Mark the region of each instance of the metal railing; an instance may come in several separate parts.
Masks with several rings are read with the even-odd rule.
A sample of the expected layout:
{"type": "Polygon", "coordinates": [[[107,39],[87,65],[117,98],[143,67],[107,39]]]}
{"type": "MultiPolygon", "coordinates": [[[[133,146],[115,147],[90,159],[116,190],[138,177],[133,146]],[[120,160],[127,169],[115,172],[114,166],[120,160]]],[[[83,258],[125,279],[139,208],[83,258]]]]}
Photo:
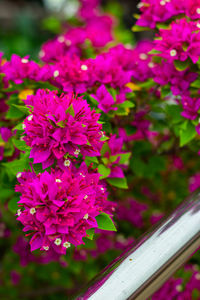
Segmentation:
{"type": "Polygon", "coordinates": [[[157,226],[153,228],[151,232],[143,236],[132,248],[124,252],[121,256],[116,259],[108,266],[74,299],[81,300],[122,300],[129,299],[144,300],[151,296],[155,291],[159,289],[166,280],[181,266],[189,259],[200,246],[200,192],[196,192],[183,202],[171,215],[160,222],[157,226]]]}

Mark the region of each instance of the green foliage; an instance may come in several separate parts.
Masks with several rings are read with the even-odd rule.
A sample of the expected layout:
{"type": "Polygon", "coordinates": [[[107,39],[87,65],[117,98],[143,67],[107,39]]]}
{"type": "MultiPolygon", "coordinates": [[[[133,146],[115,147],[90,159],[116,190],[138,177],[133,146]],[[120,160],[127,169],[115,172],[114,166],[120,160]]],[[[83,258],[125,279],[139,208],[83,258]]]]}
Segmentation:
{"type": "Polygon", "coordinates": [[[50,17],[45,18],[42,23],[42,27],[47,30],[55,34],[57,34],[61,32],[62,26],[61,28],[61,23],[57,18],[53,16],[48,16],[50,17]]]}
{"type": "Polygon", "coordinates": [[[179,71],[183,71],[187,69],[188,68],[190,64],[190,60],[189,59],[184,61],[175,60],[174,63],[175,68],[179,71]]]}
{"type": "Polygon", "coordinates": [[[97,222],[98,224],[98,228],[103,230],[112,231],[116,231],[116,228],[112,220],[109,215],[105,213],[102,213],[96,217],[97,222]]]}
{"type": "Polygon", "coordinates": [[[91,228],[91,229],[86,230],[87,236],[86,237],[91,240],[93,240],[95,230],[93,229],[95,228],[91,228]]]}
{"type": "Polygon", "coordinates": [[[106,179],[109,184],[115,187],[122,189],[128,189],[127,181],[125,177],[123,178],[108,178],[106,179]]]}
{"type": "Polygon", "coordinates": [[[18,204],[16,203],[20,200],[18,199],[20,198],[14,197],[8,202],[8,208],[12,213],[16,214],[18,208],[18,204]]]}
{"type": "Polygon", "coordinates": [[[70,113],[69,114],[74,117],[75,115],[74,109],[72,103],[67,110],[65,112],[66,114],[70,113]]]}
{"type": "Polygon", "coordinates": [[[111,171],[110,169],[102,164],[101,163],[98,167],[98,172],[101,174],[100,179],[102,179],[106,178],[110,175],[111,171]]]}
{"type": "Polygon", "coordinates": [[[19,159],[8,162],[2,163],[3,167],[5,167],[6,170],[9,176],[16,176],[17,173],[26,170],[30,169],[29,162],[27,159],[27,156],[23,156],[19,159]]]}
{"type": "Polygon", "coordinates": [[[187,120],[185,124],[183,123],[184,126],[181,127],[180,132],[180,145],[181,147],[185,145],[195,138],[195,137],[197,134],[195,127],[191,122],[187,122],[187,120]]]}

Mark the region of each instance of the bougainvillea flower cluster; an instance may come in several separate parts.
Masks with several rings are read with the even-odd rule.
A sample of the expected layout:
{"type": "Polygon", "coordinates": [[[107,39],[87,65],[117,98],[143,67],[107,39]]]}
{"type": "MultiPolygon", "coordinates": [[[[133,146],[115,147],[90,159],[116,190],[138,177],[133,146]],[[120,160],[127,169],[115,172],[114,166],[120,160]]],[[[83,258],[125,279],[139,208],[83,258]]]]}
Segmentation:
{"type": "Polygon", "coordinates": [[[184,13],[185,9],[185,1],[181,0],[163,0],[159,1],[155,0],[142,0],[138,5],[138,7],[142,13],[138,20],[136,24],[139,26],[146,27],[155,28],[156,24],[157,23],[164,22],[173,17],[174,16],[184,13]]]}
{"type": "Polygon", "coordinates": [[[44,168],[46,168],[54,163],[55,159],[61,159],[68,155],[75,157],[79,157],[79,154],[93,156],[100,155],[100,151],[102,144],[100,140],[102,135],[101,130],[101,126],[98,122],[99,116],[93,109],[92,111],[86,101],[81,97],[76,97],[72,94],[64,94],[59,97],[56,92],[42,90],[38,90],[36,95],[28,96],[26,104],[31,107],[31,114],[25,119],[24,124],[25,135],[24,140],[31,149],[30,157],[34,158],[34,163],[42,163],[44,168]]]}
{"type": "MultiPolygon", "coordinates": [[[[14,298],[4,286],[5,278],[9,278],[8,286],[15,285],[20,291],[16,298],[34,296],[29,280],[35,277],[34,288],[45,285],[44,294],[58,287],[70,296],[79,284],[84,284],[127,246],[163,217],[166,211],[174,209],[189,193],[195,191],[200,185],[199,159],[200,111],[200,0],[142,0],[137,7],[142,11],[132,31],[146,30],[135,39],[115,16],[121,13],[119,1],[111,4],[104,0],[103,9],[100,0],[80,0],[75,15],[64,20],[46,17],[43,24],[45,31],[52,30],[49,40],[38,46],[38,57],[30,56],[22,50],[21,55],[0,54],[0,192],[1,219],[0,223],[2,264],[9,272],[0,272],[0,290],[6,299],[14,298]],[[8,240],[12,237],[14,247],[9,251],[11,244],[8,240]],[[21,295],[21,286],[26,286],[25,294],[21,295]],[[13,190],[17,177],[16,194],[13,190]],[[17,222],[12,216],[17,213],[17,222]],[[23,226],[23,231],[15,225],[23,226]],[[144,36],[145,40],[136,40],[144,36]]],[[[200,299],[200,293],[198,264],[200,255],[195,252],[191,264],[180,270],[151,299],[200,299]]]]}
{"type": "Polygon", "coordinates": [[[104,186],[99,181],[99,174],[92,173],[88,173],[86,166],[82,165],[79,169],[73,166],[66,168],[64,172],[60,170],[52,170],[51,173],[45,172],[37,175],[30,172],[25,172],[17,175],[20,184],[15,189],[22,194],[19,202],[21,209],[18,210],[18,219],[24,226],[24,231],[31,231],[32,238],[30,239],[31,250],[39,249],[47,251],[52,247],[57,253],[65,253],[67,248],[72,244],[76,246],[83,243],[82,238],[87,235],[86,229],[98,227],[95,217],[102,212],[108,212],[107,201],[107,194],[104,186]]]}
{"type": "Polygon", "coordinates": [[[160,51],[160,56],[166,59],[170,62],[174,62],[172,61],[176,60],[184,61],[190,58],[194,64],[198,61],[200,53],[199,47],[200,45],[200,36],[199,27],[198,23],[193,22],[189,22],[186,18],[185,18],[172,22],[169,29],[160,29],[159,34],[159,39],[155,40],[155,49],[160,51]]]}
{"type": "Polygon", "coordinates": [[[154,67],[152,68],[153,74],[153,78],[155,82],[162,86],[169,84],[170,84],[171,90],[174,95],[179,95],[185,93],[189,88],[191,83],[197,79],[198,75],[197,73],[189,71],[188,69],[180,71],[176,70],[175,66],[172,64],[167,63],[169,62],[162,61],[162,63],[158,64],[154,64],[154,67]]]}

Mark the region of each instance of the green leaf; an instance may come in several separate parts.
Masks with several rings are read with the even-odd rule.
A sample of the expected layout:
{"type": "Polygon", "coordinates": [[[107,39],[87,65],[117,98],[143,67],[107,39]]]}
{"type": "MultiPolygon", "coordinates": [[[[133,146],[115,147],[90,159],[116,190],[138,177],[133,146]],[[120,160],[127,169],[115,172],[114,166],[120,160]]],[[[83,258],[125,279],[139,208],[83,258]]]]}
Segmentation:
{"type": "Polygon", "coordinates": [[[34,171],[36,174],[44,172],[43,171],[42,164],[40,163],[36,163],[38,164],[33,164],[33,167],[34,171]]]}
{"type": "Polygon", "coordinates": [[[12,197],[15,192],[13,191],[15,190],[9,189],[3,189],[1,186],[1,201],[3,202],[7,200],[12,197]]]}
{"type": "Polygon", "coordinates": [[[138,86],[143,89],[148,89],[154,86],[155,86],[155,82],[151,79],[148,79],[147,81],[140,83],[138,83],[138,86]]]}
{"type": "Polygon", "coordinates": [[[23,127],[23,123],[19,123],[19,124],[15,126],[12,130],[15,130],[24,131],[23,127]]]}
{"type": "Polygon", "coordinates": [[[67,114],[68,113],[74,117],[75,115],[74,109],[72,103],[65,112],[67,114]]]}
{"type": "Polygon", "coordinates": [[[104,141],[109,140],[109,137],[105,136],[103,136],[99,139],[102,141],[104,141]]]}
{"type": "Polygon", "coordinates": [[[95,228],[91,228],[91,229],[86,230],[86,234],[88,235],[85,237],[91,240],[93,240],[95,230],[93,229],[95,228]]]}
{"type": "Polygon", "coordinates": [[[137,129],[135,126],[131,125],[126,125],[125,128],[126,132],[128,136],[136,133],[137,129]]]}
{"type": "Polygon", "coordinates": [[[185,120],[185,118],[181,116],[182,108],[178,105],[167,105],[165,108],[166,111],[168,115],[172,118],[172,121],[175,125],[175,123],[184,122],[185,120]]]}
{"type": "Polygon", "coordinates": [[[11,105],[17,108],[17,109],[23,112],[23,113],[28,115],[30,112],[29,113],[29,108],[23,105],[19,105],[13,104],[11,105]]]}
{"type": "Polygon", "coordinates": [[[126,163],[129,159],[132,153],[131,152],[127,152],[127,153],[120,154],[120,162],[118,163],[122,164],[126,163]]]}
{"type": "Polygon", "coordinates": [[[8,203],[8,208],[12,213],[16,213],[18,208],[18,204],[16,203],[20,200],[16,197],[12,198],[8,203]]]}
{"type": "Polygon", "coordinates": [[[65,125],[64,121],[59,121],[61,122],[58,122],[55,124],[62,128],[65,128],[66,125],[65,125]]]}
{"type": "Polygon", "coordinates": [[[169,86],[165,86],[161,88],[161,94],[162,98],[164,98],[170,94],[171,94],[171,90],[169,86]]]}
{"type": "Polygon", "coordinates": [[[3,163],[2,164],[7,170],[10,173],[16,176],[16,175],[18,172],[22,172],[25,169],[30,169],[29,164],[29,159],[28,161],[27,157],[22,157],[24,158],[20,158],[20,159],[9,162],[3,163]]]}
{"type": "Polygon", "coordinates": [[[96,217],[96,220],[98,224],[98,228],[103,230],[112,231],[117,231],[115,226],[111,218],[108,214],[102,212],[101,214],[96,217]]]}
{"type": "Polygon", "coordinates": [[[24,117],[25,113],[20,110],[12,105],[9,109],[6,114],[6,119],[19,119],[23,117],[24,117]]]}
{"type": "Polygon", "coordinates": [[[112,128],[111,124],[107,119],[103,124],[102,128],[104,132],[105,131],[107,133],[111,133],[112,132],[112,128]]]}
{"type": "Polygon", "coordinates": [[[92,163],[97,163],[98,165],[98,161],[97,157],[94,157],[86,156],[85,159],[86,160],[92,163]]]}
{"type": "Polygon", "coordinates": [[[100,179],[103,179],[108,177],[111,172],[111,170],[107,167],[102,164],[101,163],[98,167],[98,172],[101,174],[100,179]]]}
{"type": "Polygon", "coordinates": [[[119,105],[121,106],[119,107],[126,108],[131,108],[135,107],[135,104],[130,101],[125,101],[119,105]]]}
{"type": "Polygon", "coordinates": [[[125,108],[121,107],[118,107],[117,111],[115,113],[116,115],[123,116],[127,116],[129,114],[129,110],[128,112],[125,108]]]}
{"type": "Polygon", "coordinates": [[[148,54],[160,54],[160,51],[154,49],[150,51],[149,50],[148,54]]]}
{"type": "Polygon", "coordinates": [[[182,127],[180,130],[180,145],[181,147],[185,145],[191,141],[197,134],[195,127],[191,122],[187,122],[186,128],[183,129],[182,127]]]}
{"type": "Polygon", "coordinates": [[[110,149],[108,144],[109,143],[105,142],[102,147],[101,152],[101,156],[105,156],[103,155],[108,152],[110,153],[110,149]]]}
{"type": "Polygon", "coordinates": [[[109,184],[116,187],[123,189],[128,189],[128,187],[127,182],[125,177],[123,178],[108,178],[106,179],[109,184]]]}
{"type": "Polygon", "coordinates": [[[143,27],[136,25],[135,24],[132,28],[132,31],[136,32],[147,31],[152,30],[148,27],[143,27]]]}
{"type": "Polygon", "coordinates": [[[26,141],[13,139],[13,143],[17,149],[22,150],[20,151],[25,151],[30,149],[31,148],[27,146],[25,142],[26,141]]]}
{"type": "Polygon", "coordinates": [[[197,79],[193,82],[192,82],[190,86],[196,88],[200,88],[200,78],[197,79]]]}
{"type": "Polygon", "coordinates": [[[161,23],[157,23],[156,26],[158,29],[168,29],[169,27],[169,25],[167,24],[161,23]]]}
{"type": "Polygon", "coordinates": [[[176,69],[176,70],[181,71],[185,70],[189,67],[190,63],[190,61],[188,60],[183,61],[175,60],[174,61],[174,65],[176,69]]]}

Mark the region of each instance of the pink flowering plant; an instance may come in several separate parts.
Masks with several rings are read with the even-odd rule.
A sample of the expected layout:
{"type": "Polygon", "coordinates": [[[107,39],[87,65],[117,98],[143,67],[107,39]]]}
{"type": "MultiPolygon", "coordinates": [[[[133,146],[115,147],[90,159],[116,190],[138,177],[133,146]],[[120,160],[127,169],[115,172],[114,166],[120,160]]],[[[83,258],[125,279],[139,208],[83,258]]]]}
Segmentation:
{"type": "MultiPolygon", "coordinates": [[[[140,12],[137,16],[133,31],[152,31],[152,40],[143,39],[136,43],[133,34],[126,30],[114,12],[122,9],[115,3],[101,7],[99,0],[80,0],[79,6],[73,18],[59,24],[56,35],[42,44],[36,60],[27,54],[12,54],[10,58],[3,52],[0,57],[0,160],[1,196],[0,247],[7,249],[3,255],[3,268],[8,271],[0,275],[0,291],[6,299],[34,296],[34,288],[41,290],[43,286],[47,287],[43,292],[54,299],[59,295],[60,299],[65,299],[76,291],[77,286],[84,284],[152,225],[173,209],[190,193],[200,187],[199,157],[200,147],[200,1],[188,0],[143,0],[137,5],[140,12]],[[55,296],[49,287],[56,288],[55,296]],[[34,283],[29,279],[34,273],[34,283]],[[10,285],[15,287],[8,291],[10,285]]],[[[172,299],[200,299],[200,289],[199,256],[197,252],[190,262],[153,295],[152,299],[172,299]]],[[[38,293],[37,299],[42,299],[38,293]]]]}

